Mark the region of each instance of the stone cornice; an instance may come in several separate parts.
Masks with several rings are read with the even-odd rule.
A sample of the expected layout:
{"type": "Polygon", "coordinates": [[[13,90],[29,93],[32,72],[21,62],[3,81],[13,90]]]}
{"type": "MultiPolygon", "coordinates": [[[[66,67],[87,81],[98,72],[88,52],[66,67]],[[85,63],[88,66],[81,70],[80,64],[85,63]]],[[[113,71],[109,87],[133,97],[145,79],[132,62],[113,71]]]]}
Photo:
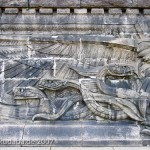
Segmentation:
{"type": "Polygon", "coordinates": [[[88,8],[98,7],[101,8],[121,8],[150,8],[150,0],[17,0],[0,0],[0,7],[26,7],[31,8],[29,7],[35,8],[44,7],[48,8],[46,7],[53,8],[51,7],[59,8],[63,7],[64,8],[83,8],[81,7],[88,8]]]}
{"type": "Polygon", "coordinates": [[[23,8],[25,7],[21,8],[13,7],[15,8],[6,7],[4,8],[0,8],[0,14],[11,15],[17,14],[28,15],[49,15],[53,14],[66,15],[70,14],[81,15],[100,15],[105,15],[103,14],[110,15],[150,15],[150,9],[146,8],[99,8],[95,7],[91,8],[69,8],[71,7],[65,8],[59,8],[61,7],[55,8],[23,8]]]}

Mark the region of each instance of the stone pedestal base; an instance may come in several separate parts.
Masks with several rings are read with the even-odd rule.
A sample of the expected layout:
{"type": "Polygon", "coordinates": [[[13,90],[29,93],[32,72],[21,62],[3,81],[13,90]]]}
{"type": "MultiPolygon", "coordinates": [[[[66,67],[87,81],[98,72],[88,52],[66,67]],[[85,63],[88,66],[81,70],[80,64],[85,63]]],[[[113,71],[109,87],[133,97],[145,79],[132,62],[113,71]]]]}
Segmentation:
{"type": "Polygon", "coordinates": [[[95,146],[145,146],[150,145],[150,138],[146,137],[140,135],[140,127],[134,123],[122,122],[106,122],[108,123],[94,121],[90,122],[80,121],[82,122],[74,121],[69,121],[63,122],[59,121],[49,122],[45,122],[35,121],[37,122],[12,123],[2,123],[1,121],[0,128],[0,146],[56,146],[95,146]]]}

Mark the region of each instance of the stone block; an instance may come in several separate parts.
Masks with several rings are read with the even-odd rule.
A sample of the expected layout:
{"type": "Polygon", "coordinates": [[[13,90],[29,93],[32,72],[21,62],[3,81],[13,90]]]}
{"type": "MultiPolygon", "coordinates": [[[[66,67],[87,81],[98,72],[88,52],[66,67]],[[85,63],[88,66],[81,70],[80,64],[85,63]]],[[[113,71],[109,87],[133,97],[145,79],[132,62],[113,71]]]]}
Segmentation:
{"type": "Polygon", "coordinates": [[[16,20],[18,16],[18,14],[8,14],[2,13],[1,20],[2,23],[5,24],[13,24],[16,20]]]}
{"type": "Polygon", "coordinates": [[[143,14],[146,15],[150,15],[150,9],[144,9],[143,14]]]}
{"type": "Polygon", "coordinates": [[[4,123],[1,123],[0,126],[0,131],[1,139],[0,143],[1,141],[0,145],[6,145],[4,146],[8,145],[7,146],[10,144],[11,145],[17,145],[15,146],[19,145],[19,140],[20,140],[22,139],[23,131],[25,124],[23,123],[19,125],[15,124],[17,125],[13,124],[15,125],[10,125],[10,123],[6,123],[8,122],[4,123]],[[18,144],[17,142],[18,140],[18,144]]]}
{"type": "Polygon", "coordinates": [[[52,14],[53,13],[53,9],[49,8],[40,8],[39,11],[40,14],[52,14]]]}
{"type": "Polygon", "coordinates": [[[139,9],[129,9],[129,7],[126,11],[126,14],[129,15],[138,15],[139,13],[139,9]]]}
{"type": "MultiPolygon", "coordinates": [[[[116,150],[111,147],[63,147],[62,150],[116,150]]],[[[60,148],[58,147],[53,147],[52,150],[60,150],[60,148]]]]}
{"type": "Polygon", "coordinates": [[[35,14],[36,14],[36,10],[32,8],[32,9],[25,8],[23,9],[22,10],[22,14],[26,15],[35,14]]]}
{"type": "Polygon", "coordinates": [[[86,14],[87,13],[87,9],[86,8],[83,8],[79,9],[74,9],[74,13],[77,14],[86,14]]]}
{"type": "MultiPolygon", "coordinates": [[[[44,123],[43,125],[42,122],[39,126],[39,124],[30,124],[26,125],[24,132],[23,140],[31,140],[31,142],[34,138],[34,141],[39,141],[39,145],[48,146],[78,146],[82,145],[81,128],[81,124],[75,123],[73,123],[69,124],[69,122],[65,123],[61,122],[59,123],[49,124],[44,123]],[[43,144],[42,142],[43,140],[43,144]]],[[[36,142],[35,145],[37,145],[36,142]]],[[[33,144],[34,146],[34,143],[33,144]]]]}
{"type": "Polygon", "coordinates": [[[9,7],[7,8],[12,7],[28,7],[28,0],[0,0],[0,6],[3,7],[9,7]]]}
{"type": "Polygon", "coordinates": [[[70,13],[70,9],[68,8],[66,9],[57,9],[57,13],[60,14],[69,14],[70,13]]]}
{"type": "Polygon", "coordinates": [[[81,7],[91,7],[89,8],[94,7],[105,7],[109,8],[107,7],[111,8],[109,7],[117,8],[128,7],[132,8],[133,6],[133,8],[142,7],[149,8],[150,6],[150,1],[148,0],[132,0],[134,1],[130,0],[81,0],[81,7]]]}
{"type": "Polygon", "coordinates": [[[147,146],[139,147],[138,148],[135,144],[135,147],[129,147],[131,148],[127,147],[115,147],[115,150],[131,150],[129,149],[134,150],[149,150],[150,148],[149,146],[145,147],[147,146]]]}
{"type": "Polygon", "coordinates": [[[109,10],[109,14],[114,15],[118,15],[122,14],[122,10],[120,9],[116,9],[112,8],[114,9],[110,8],[109,10]]]}
{"type": "Polygon", "coordinates": [[[33,7],[79,7],[80,5],[80,0],[30,0],[30,6],[33,7]]]}
{"type": "Polygon", "coordinates": [[[133,0],[133,5],[134,7],[145,8],[149,8],[150,6],[150,0],[133,0]]]}
{"type": "Polygon", "coordinates": [[[111,0],[111,3],[110,1],[102,0],[91,0],[93,1],[89,0],[81,0],[81,7],[120,7],[118,6],[123,7],[128,6],[130,4],[131,6],[132,2],[131,4],[128,0],[119,0],[121,1],[115,0],[111,0]]]}
{"type": "Polygon", "coordinates": [[[102,14],[103,16],[104,13],[104,9],[94,8],[91,9],[91,14],[102,14]]]}
{"type": "MultiPolygon", "coordinates": [[[[64,147],[62,148],[61,149],[64,150],[86,150],[84,149],[89,150],[105,150],[107,149],[101,149],[100,147],[96,149],[97,148],[86,147],[82,148],[84,147],[64,147]]],[[[52,150],[60,150],[60,149],[60,147],[53,147],[52,150]]],[[[110,147],[110,149],[108,148],[107,150],[112,150],[110,147]]]]}
{"type": "Polygon", "coordinates": [[[127,143],[132,146],[139,145],[139,146],[142,145],[142,139],[141,139],[139,134],[140,130],[137,125],[131,124],[132,125],[120,124],[122,125],[116,124],[114,127],[113,123],[108,124],[110,123],[103,125],[105,124],[100,124],[100,122],[95,123],[89,122],[88,121],[86,125],[85,123],[83,126],[82,138],[83,136],[83,146],[105,146],[103,145],[111,146],[109,145],[113,146],[118,145],[116,146],[122,145],[122,146],[127,144],[127,143]],[[92,133],[90,135],[90,137],[88,133],[92,133]],[[88,124],[89,123],[89,126],[88,124]]]}
{"type": "MultiPolygon", "coordinates": [[[[56,146],[63,146],[61,147],[69,146],[73,146],[73,147],[77,146],[82,146],[86,147],[91,146],[95,147],[100,146],[106,146],[104,147],[111,146],[135,146],[142,146],[142,140],[144,140],[138,135],[139,131],[139,129],[137,125],[133,124],[122,124],[109,122],[105,123],[101,122],[89,121],[85,122],[85,121],[76,122],[66,121],[68,122],[56,121],[47,122],[43,121],[35,121],[37,122],[26,121],[26,125],[25,123],[11,123],[11,125],[7,123],[3,122],[1,122],[0,127],[0,131],[2,139],[0,142],[1,146],[8,145],[7,142],[10,141],[10,145],[9,146],[43,146],[47,147],[56,146]],[[7,143],[2,143],[2,141],[4,141],[7,143]],[[12,141],[17,143],[11,143],[12,141]]],[[[117,148],[117,150],[122,149],[130,149],[127,147],[125,148],[117,148]]],[[[145,148],[144,149],[142,147],[139,149],[143,149],[149,150],[149,147],[145,148]]],[[[51,148],[55,150],[59,149],[57,148],[51,148]]],[[[136,150],[138,148],[136,147],[135,148],[131,148],[136,150]]],[[[106,149],[111,150],[111,147],[106,149]]],[[[147,142],[149,142],[149,139],[147,139],[147,142]]],[[[100,149],[102,148],[95,148],[98,149],[102,150],[100,149]]],[[[92,148],[87,148],[90,150],[92,148]]],[[[101,149],[103,150],[106,148],[101,149]]]]}
{"type": "Polygon", "coordinates": [[[19,11],[17,8],[5,8],[5,14],[17,14],[19,11]]]}

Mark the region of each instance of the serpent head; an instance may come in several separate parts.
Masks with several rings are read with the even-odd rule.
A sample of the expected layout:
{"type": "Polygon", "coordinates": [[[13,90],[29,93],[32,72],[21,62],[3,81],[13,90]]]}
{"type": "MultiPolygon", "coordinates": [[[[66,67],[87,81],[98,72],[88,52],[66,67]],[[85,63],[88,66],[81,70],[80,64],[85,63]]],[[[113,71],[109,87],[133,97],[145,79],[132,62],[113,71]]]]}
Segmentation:
{"type": "Polygon", "coordinates": [[[31,94],[33,97],[33,95],[29,88],[19,87],[15,87],[13,91],[15,98],[15,99],[29,97],[30,96],[31,98],[31,94]]]}
{"type": "Polygon", "coordinates": [[[135,70],[133,66],[131,66],[124,64],[109,64],[108,67],[108,72],[110,75],[117,76],[123,76],[121,77],[126,76],[131,76],[135,74],[135,70]]]}
{"type": "Polygon", "coordinates": [[[34,98],[38,98],[45,97],[45,96],[42,92],[37,89],[33,87],[15,87],[13,90],[14,95],[15,99],[23,99],[34,98]]]}

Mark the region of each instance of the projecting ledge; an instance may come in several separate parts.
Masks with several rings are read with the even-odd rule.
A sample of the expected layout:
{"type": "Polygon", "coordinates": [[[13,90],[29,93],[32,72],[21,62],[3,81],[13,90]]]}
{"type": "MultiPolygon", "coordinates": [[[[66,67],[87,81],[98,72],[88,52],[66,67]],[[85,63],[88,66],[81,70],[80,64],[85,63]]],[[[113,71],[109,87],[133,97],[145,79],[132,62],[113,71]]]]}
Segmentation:
{"type": "Polygon", "coordinates": [[[46,122],[34,121],[36,122],[14,123],[0,123],[0,146],[5,146],[3,145],[12,146],[67,146],[121,146],[141,146],[150,144],[150,140],[140,136],[140,130],[139,126],[134,123],[130,122],[109,122],[83,121],[60,121],[46,122]]]}

